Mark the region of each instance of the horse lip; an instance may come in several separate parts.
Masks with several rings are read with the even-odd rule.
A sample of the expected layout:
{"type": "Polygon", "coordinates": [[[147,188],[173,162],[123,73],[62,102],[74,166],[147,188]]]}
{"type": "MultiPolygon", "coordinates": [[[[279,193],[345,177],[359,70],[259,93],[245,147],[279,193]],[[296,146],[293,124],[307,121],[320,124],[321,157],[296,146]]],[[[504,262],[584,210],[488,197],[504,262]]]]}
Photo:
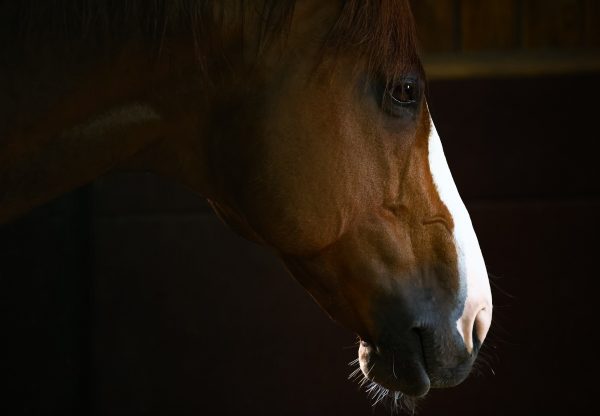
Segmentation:
{"type": "Polygon", "coordinates": [[[359,345],[360,345],[366,348],[367,347],[373,347],[379,350],[374,342],[371,341],[370,337],[358,333],[357,335],[359,340],[359,345]]]}
{"type": "Polygon", "coordinates": [[[460,355],[454,357],[455,362],[451,364],[437,358],[434,352],[439,346],[434,333],[431,328],[423,327],[425,328],[415,328],[414,330],[419,336],[422,352],[421,350],[424,367],[430,379],[432,388],[443,388],[456,386],[462,382],[469,374],[474,360],[477,354],[460,355]]]}
{"type": "Polygon", "coordinates": [[[359,341],[360,345],[366,348],[367,347],[371,347],[375,345],[367,339],[359,336],[359,341]]]}
{"type": "Polygon", "coordinates": [[[431,387],[431,379],[426,367],[420,337],[419,338],[419,346],[415,349],[410,361],[401,360],[396,360],[398,352],[392,347],[383,346],[372,344],[361,339],[360,343],[361,347],[369,350],[369,356],[366,367],[370,366],[368,378],[385,388],[394,391],[399,391],[410,397],[418,398],[426,395],[431,387]]]}
{"type": "Polygon", "coordinates": [[[427,355],[424,342],[423,336],[420,329],[418,328],[414,328],[413,330],[417,335],[419,341],[421,356],[422,361],[425,371],[430,378],[431,378],[430,368],[429,368],[427,355]]]}

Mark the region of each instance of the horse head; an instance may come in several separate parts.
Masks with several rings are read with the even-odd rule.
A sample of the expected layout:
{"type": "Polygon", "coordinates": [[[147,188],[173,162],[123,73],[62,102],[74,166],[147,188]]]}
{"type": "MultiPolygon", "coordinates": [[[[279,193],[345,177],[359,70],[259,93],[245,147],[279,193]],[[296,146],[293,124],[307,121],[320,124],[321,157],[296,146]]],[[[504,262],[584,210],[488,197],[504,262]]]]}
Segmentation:
{"type": "Polygon", "coordinates": [[[20,92],[1,101],[9,115],[3,118],[2,170],[0,174],[0,222],[40,202],[92,179],[122,162],[131,161],[175,177],[209,198],[217,213],[238,232],[273,248],[294,275],[331,317],[360,336],[359,363],[364,375],[385,388],[421,397],[431,388],[456,385],[466,377],[491,324],[492,303],[485,265],[471,222],[454,183],[426,103],[426,81],[415,47],[413,22],[407,0],[300,0],[296,1],[258,0],[218,2],[156,1],[129,8],[128,2],[92,2],[106,19],[83,19],[78,7],[47,7],[55,16],[47,22],[45,8],[33,15],[27,2],[6,6],[7,51],[29,72],[11,64],[2,69],[20,92]],[[21,118],[19,110],[34,108],[21,118]],[[69,25],[62,19],[70,9],[69,25]],[[74,42],[71,30],[80,34],[74,42]],[[18,20],[27,15],[32,22],[18,20]]]}
{"type": "Polygon", "coordinates": [[[470,218],[456,188],[426,103],[424,74],[416,53],[410,12],[405,2],[346,2],[341,8],[317,6],[311,2],[297,2],[283,47],[272,47],[254,62],[226,115],[219,120],[230,120],[212,148],[221,192],[211,201],[222,218],[240,232],[275,249],[295,277],[333,319],[360,336],[359,365],[365,376],[387,389],[418,397],[426,394],[430,388],[458,385],[468,374],[491,323],[492,303],[486,268],[470,218]]]}

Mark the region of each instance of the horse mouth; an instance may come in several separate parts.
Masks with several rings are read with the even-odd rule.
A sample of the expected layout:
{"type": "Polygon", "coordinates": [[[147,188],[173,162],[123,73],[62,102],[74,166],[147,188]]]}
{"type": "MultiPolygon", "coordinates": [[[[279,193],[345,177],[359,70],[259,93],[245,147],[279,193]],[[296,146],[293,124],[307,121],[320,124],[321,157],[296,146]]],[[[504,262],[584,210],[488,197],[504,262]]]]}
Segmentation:
{"type": "Polygon", "coordinates": [[[444,388],[456,386],[462,382],[469,374],[477,353],[469,354],[464,350],[453,348],[450,342],[439,343],[433,331],[423,328],[406,331],[401,340],[387,346],[387,344],[374,344],[367,341],[361,340],[359,350],[359,361],[362,372],[370,380],[391,391],[400,392],[409,397],[418,398],[425,396],[431,388],[444,388]]]}
{"type": "Polygon", "coordinates": [[[431,381],[427,369],[421,336],[416,332],[410,335],[410,341],[398,347],[392,348],[384,348],[373,345],[365,341],[361,341],[359,349],[359,361],[362,372],[369,379],[388,390],[401,393],[407,396],[417,398],[425,396],[430,391],[431,381]]]}

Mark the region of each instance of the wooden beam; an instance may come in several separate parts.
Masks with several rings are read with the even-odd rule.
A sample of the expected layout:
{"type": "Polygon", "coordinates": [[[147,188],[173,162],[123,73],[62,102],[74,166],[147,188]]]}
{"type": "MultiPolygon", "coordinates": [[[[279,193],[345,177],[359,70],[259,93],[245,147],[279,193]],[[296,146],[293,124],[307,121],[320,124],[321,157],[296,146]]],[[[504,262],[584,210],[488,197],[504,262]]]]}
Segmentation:
{"type": "Polygon", "coordinates": [[[526,51],[499,53],[482,53],[436,54],[424,54],[423,60],[429,80],[477,78],[514,77],[553,75],[595,72],[600,72],[600,50],[585,51],[537,52],[526,51]]]}

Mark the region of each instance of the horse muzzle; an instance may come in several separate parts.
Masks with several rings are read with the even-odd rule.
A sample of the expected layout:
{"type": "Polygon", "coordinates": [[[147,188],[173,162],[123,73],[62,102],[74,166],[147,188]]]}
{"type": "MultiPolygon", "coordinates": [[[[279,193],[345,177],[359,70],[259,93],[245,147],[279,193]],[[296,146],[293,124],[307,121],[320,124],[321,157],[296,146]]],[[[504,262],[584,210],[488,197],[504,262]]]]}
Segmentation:
{"type": "Polygon", "coordinates": [[[383,387],[392,391],[398,391],[413,397],[421,397],[427,394],[431,385],[430,377],[427,373],[426,365],[419,336],[415,333],[409,333],[405,343],[399,348],[389,348],[373,345],[364,341],[360,341],[359,354],[359,362],[361,370],[365,376],[383,387]]]}
{"type": "Polygon", "coordinates": [[[476,338],[474,348],[469,352],[465,347],[461,337],[457,331],[441,331],[437,328],[412,328],[400,334],[379,343],[373,343],[361,341],[359,349],[359,361],[361,370],[366,377],[387,389],[393,391],[399,391],[408,396],[415,397],[423,397],[429,392],[430,388],[440,388],[451,387],[461,383],[468,376],[476,357],[480,344],[476,338]]]}

